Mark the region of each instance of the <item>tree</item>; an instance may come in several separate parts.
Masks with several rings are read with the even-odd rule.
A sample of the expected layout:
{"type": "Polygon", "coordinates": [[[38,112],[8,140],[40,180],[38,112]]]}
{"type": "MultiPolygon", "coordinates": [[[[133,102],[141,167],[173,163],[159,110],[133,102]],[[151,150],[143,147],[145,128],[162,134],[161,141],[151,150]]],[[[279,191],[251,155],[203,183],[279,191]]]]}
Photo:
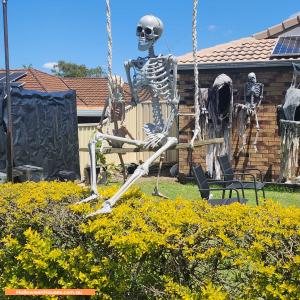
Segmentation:
{"type": "Polygon", "coordinates": [[[65,62],[67,61],[60,60],[51,71],[54,75],[62,77],[104,77],[106,74],[102,67],[99,66],[94,68],[89,68],[85,65],[84,64],[80,65],[75,63],[65,62]]]}

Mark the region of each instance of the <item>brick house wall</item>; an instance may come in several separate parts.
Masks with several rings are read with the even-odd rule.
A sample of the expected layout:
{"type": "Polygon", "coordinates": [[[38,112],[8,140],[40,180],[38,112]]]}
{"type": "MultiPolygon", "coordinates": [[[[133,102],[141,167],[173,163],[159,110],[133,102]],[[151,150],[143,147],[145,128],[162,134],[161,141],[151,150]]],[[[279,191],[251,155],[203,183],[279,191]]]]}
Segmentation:
{"type": "MultiPolygon", "coordinates": [[[[284,100],[285,94],[291,83],[293,72],[292,66],[288,67],[270,67],[227,69],[219,69],[199,70],[199,81],[200,87],[205,88],[211,87],[215,79],[219,74],[224,73],[231,77],[233,84],[233,89],[238,91],[234,97],[234,102],[243,103],[244,85],[247,80],[248,73],[255,72],[257,77],[257,81],[264,84],[264,99],[259,111],[258,116],[260,124],[260,133],[257,145],[258,151],[256,154],[252,145],[255,138],[256,130],[253,121],[247,133],[247,148],[246,153],[237,155],[239,149],[238,142],[237,128],[234,120],[233,125],[232,144],[233,164],[235,168],[252,167],[259,168],[262,172],[266,174],[265,180],[274,180],[278,177],[280,169],[280,138],[278,135],[276,108],[284,100]]],[[[194,79],[192,70],[180,70],[178,84],[180,97],[181,99],[179,109],[181,113],[194,113],[194,79]]],[[[180,142],[189,142],[192,136],[192,131],[194,124],[191,122],[192,116],[179,116],[179,136],[180,142]]],[[[188,175],[189,173],[188,154],[187,150],[179,150],[179,172],[188,175]]],[[[194,149],[192,157],[194,163],[200,163],[205,167],[205,155],[208,147],[202,147],[194,149]]]]}

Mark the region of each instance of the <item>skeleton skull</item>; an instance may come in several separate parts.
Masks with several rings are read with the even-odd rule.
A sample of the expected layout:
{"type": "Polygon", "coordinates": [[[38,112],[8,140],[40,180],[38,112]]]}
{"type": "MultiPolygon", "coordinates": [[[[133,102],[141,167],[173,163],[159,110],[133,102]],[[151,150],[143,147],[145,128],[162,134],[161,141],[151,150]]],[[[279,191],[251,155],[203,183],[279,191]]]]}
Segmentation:
{"type": "Polygon", "coordinates": [[[248,74],[248,82],[255,84],[257,82],[256,79],[256,74],[253,72],[252,72],[248,74]]]}
{"type": "Polygon", "coordinates": [[[139,40],[138,46],[139,50],[144,51],[149,50],[153,45],[160,37],[163,31],[163,24],[161,20],[159,18],[152,15],[144,15],[139,21],[138,26],[137,24],[136,35],[138,36],[139,40]]]}

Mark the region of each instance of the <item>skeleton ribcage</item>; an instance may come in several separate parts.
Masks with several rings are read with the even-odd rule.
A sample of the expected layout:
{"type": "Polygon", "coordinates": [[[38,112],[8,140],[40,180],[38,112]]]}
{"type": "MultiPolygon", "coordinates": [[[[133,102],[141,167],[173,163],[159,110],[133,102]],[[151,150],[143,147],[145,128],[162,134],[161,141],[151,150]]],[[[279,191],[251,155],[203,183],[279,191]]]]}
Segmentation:
{"type": "Polygon", "coordinates": [[[259,97],[261,96],[262,88],[261,84],[259,83],[251,84],[247,83],[246,86],[246,93],[247,101],[249,102],[251,101],[251,97],[253,97],[253,99],[255,102],[259,101],[259,97]]]}
{"type": "Polygon", "coordinates": [[[159,56],[161,57],[151,58],[140,68],[135,68],[135,74],[133,84],[140,95],[142,90],[144,93],[146,89],[151,96],[153,115],[154,121],[157,129],[161,130],[164,128],[164,124],[161,110],[159,101],[172,101],[173,85],[173,77],[168,57],[164,56],[165,57],[159,56]]]}
{"type": "Polygon", "coordinates": [[[167,56],[159,56],[161,57],[151,58],[140,68],[135,68],[135,74],[133,82],[135,89],[139,90],[150,87],[149,91],[150,91],[153,97],[157,97],[161,100],[165,100],[167,101],[171,99],[172,89],[173,76],[171,72],[170,64],[167,56]]]}
{"type": "Polygon", "coordinates": [[[167,100],[165,101],[171,100],[172,82],[173,77],[170,71],[170,66],[168,61],[165,57],[163,58],[158,58],[150,59],[147,65],[145,65],[146,69],[146,77],[149,83],[152,88],[152,90],[154,97],[158,97],[161,100],[167,100]]]}

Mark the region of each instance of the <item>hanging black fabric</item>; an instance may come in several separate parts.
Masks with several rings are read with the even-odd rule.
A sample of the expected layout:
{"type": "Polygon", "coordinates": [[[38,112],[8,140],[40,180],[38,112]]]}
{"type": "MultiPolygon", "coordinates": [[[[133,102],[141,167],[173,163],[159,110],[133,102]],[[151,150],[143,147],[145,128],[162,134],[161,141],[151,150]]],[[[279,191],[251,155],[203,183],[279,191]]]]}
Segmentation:
{"type": "Polygon", "coordinates": [[[0,170],[5,168],[6,166],[6,149],[7,145],[6,136],[6,130],[4,116],[5,103],[4,96],[4,87],[2,86],[0,86],[0,170]]]}
{"type": "MultiPolygon", "coordinates": [[[[66,171],[73,172],[76,178],[80,178],[79,161],[79,154],[77,124],[76,97],[75,91],[48,93],[41,92],[19,88],[13,88],[11,93],[12,101],[13,135],[14,159],[14,166],[28,165],[32,165],[44,168],[44,175],[46,180],[58,179],[60,171],[66,171]]],[[[2,128],[2,135],[0,125],[0,143],[5,146],[0,148],[2,152],[2,157],[0,151],[0,166],[3,168],[6,156],[3,153],[2,148],[6,149],[5,127],[5,120],[2,128]]],[[[4,102],[2,93],[0,104],[4,102]]],[[[5,119],[5,109],[2,115],[5,119]]]]}

